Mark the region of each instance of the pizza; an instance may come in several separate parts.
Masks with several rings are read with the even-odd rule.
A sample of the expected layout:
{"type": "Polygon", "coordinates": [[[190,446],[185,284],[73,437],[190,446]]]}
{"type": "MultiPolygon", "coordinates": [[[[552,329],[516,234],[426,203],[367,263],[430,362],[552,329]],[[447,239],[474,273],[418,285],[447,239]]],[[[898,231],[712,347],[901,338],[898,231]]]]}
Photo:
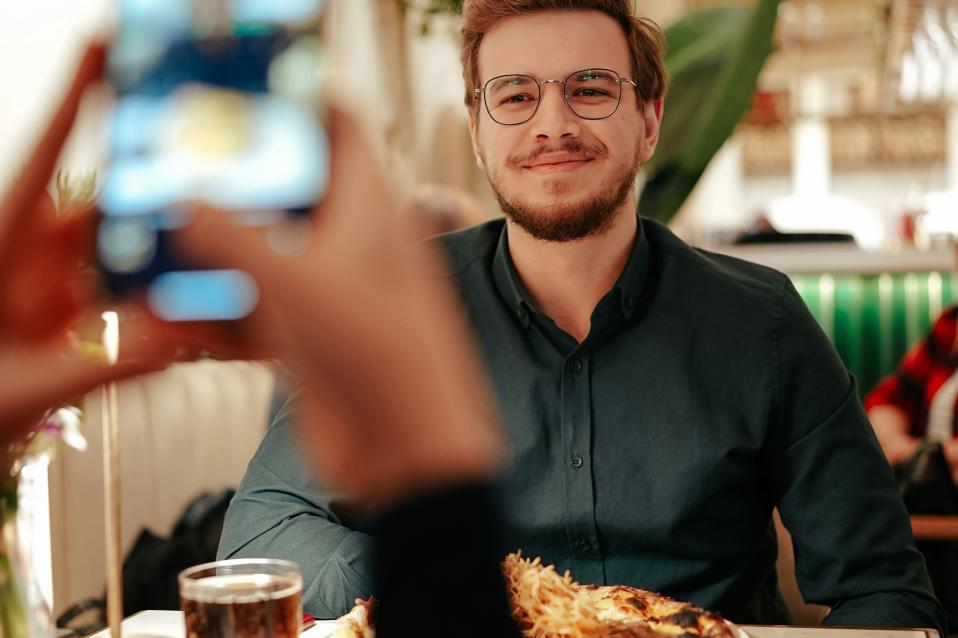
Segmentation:
{"type": "Polygon", "coordinates": [[[735,638],[732,627],[717,614],[706,611],[689,603],[681,602],[653,592],[626,586],[578,585],[567,572],[561,577],[552,566],[543,566],[539,558],[531,560],[515,553],[507,556],[503,564],[513,616],[526,638],[589,638],[603,636],[642,638],[735,638]]]}
{"type": "MultiPolygon", "coordinates": [[[[518,552],[507,556],[502,565],[512,615],[525,638],[736,638],[733,627],[716,614],[653,592],[621,585],[581,585],[573,581],[568,571],[560,576],[552,565],[544,566],[539,558],[527,559],[518,552]]],[[[365,600],[357,599],[354,609],[338,620],[332,638],[371,638],[375,636],[373,621],[373,599],[365,600]]]]}
{"type": "Polygon", "coordinates": [[[648,591],[620,585],[610,586],[587,585],[583,587],[594,600],[600,619],[611,621],[630,621],[638,616],[659,636],[665,635],[686,638],[734,638],[734,633],[726,622],[717,614],[702,609],[691,604],[682,602],[648,591]]]}

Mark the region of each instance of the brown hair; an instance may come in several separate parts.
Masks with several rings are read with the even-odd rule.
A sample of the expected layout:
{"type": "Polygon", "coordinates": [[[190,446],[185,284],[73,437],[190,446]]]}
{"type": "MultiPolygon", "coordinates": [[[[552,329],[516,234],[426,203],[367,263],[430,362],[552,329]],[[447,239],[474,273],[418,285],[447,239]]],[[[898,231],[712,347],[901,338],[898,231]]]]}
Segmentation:
{"type": "Polygon", "coordinates": [[[642,103],[663,98],[667,90],[668,78],[663,64],[664,42],[660,29],[652,20],[634,15],[630,0],[465,0],[463,9],[462,48],[461,57],[466,88],[465,103],[472,108],[476,103],[474,90],[480,86],[478,63],[478,53],[484,34],[501,20],[521,14],[542,11],[575,10],[591,10],[603,12],[617,21],[622,29],[628,44],[632,60],[632,78],[638,86],[638,92],[642,103]]]}

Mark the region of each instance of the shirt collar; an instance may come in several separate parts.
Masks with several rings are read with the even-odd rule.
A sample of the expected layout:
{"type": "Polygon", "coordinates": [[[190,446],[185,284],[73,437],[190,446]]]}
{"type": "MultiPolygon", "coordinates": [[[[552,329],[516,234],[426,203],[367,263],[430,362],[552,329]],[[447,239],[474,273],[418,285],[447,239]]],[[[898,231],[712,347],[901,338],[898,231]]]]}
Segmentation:
{"type": "MultiPolygon", "coordinates": [[[[503,224],[501,233],[492,264],[493,277],[497,288],[508,307],[525,327],[529,325],[531,313],[536,312],[530,300],[530,296],[522,283],[509,253],[507,234],[507,225],[503,224]]],[[[613,289],[618,291],[618,304],[623,315],[630,319],[634,312],[646,283],[651,263],[650,245],[643,227],[643,220],[639,216],[637,227],[636,238],[629,258],[613,289]]]]}
{"type": "Polygon", "coordinates": [[[507,224],[503,224],[498,244],[495,253],[492,267],[494,281],[498,290],[509,308],[525,328],[529,326],[530,315],[534,310],[532,304],[526,300],[530,297],[519,277],[509,253],[507,234],[507,224]]]}
{"type": "Polygon", "coordinates": [[[630,319],[638,306],[647,281],[652,264],[651,246],[644,230],[642,217],[638,217],[637,224],[636,238],[628,260],[614,287],[619,291],[619,302],[621,310],[625,317],[630,319]]]}

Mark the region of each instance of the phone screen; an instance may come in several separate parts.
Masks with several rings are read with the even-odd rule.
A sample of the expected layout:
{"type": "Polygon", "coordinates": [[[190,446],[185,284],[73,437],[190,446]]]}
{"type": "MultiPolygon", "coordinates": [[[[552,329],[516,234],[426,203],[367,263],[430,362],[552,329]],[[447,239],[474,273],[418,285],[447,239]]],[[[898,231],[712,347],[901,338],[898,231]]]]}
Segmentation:
{"type": "Polygon", "coordinates": [[[97,238],[97,254],[109,289],[118,295],[145,289],[152,312],[167,320],[225,320],[243,317],[256,306],[256,284],[244,272],[197,270],[174,255],[166,234],[188,221],[187,203],[199,201],[242,216],[244,223],[269,225],[288,215],[306,215],[326,189],[329,172],[327,139],[318,116],[318,77],[322,53],[319,35],[323,0],[119,0],[119,27],[108,56],[108,74],[118,97],[109,120],[109,161],[98,200],[102,215],[97,238]]]}

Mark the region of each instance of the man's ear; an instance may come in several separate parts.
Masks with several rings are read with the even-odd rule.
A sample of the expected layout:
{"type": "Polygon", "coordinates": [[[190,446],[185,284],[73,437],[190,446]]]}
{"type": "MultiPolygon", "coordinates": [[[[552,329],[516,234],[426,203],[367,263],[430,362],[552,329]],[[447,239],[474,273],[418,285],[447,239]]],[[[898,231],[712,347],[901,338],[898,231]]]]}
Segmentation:
{"type": "Polygon", "coordinates": [[[477,165],[481,170],[485,171],[484,163],[479,149],[478,136],[478,111],[474,108],[469,115],[469,132],[474,155],[477,165]]]}
{"type": "Polygon", "coordinates": [[[648,156],[642,157],[643,161],[647,161],[652,155],[658,143],[664,109],[664,99],[660,99],[648,101],[643,105],[642,110],[643,111],[645,152],[648,156]]]}

